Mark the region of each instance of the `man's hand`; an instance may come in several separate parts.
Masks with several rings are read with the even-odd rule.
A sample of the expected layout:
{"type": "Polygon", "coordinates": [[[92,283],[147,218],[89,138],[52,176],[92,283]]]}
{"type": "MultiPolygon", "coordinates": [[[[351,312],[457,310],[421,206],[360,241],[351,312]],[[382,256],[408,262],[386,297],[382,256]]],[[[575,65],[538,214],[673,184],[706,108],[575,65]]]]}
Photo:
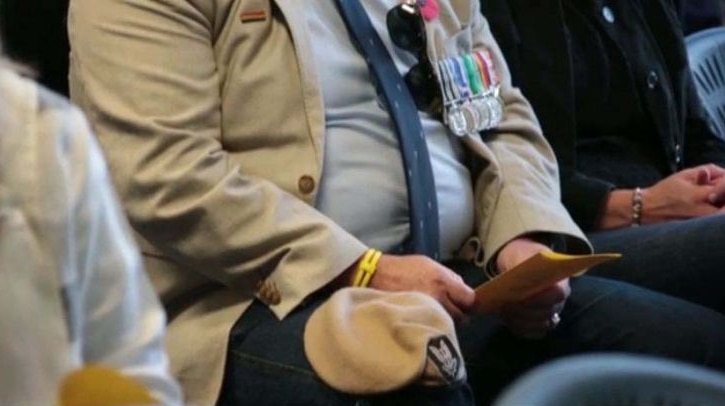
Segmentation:
{"type": "Polygon", "coordinates": [[[406,256],[383,255],[379,261],[377,270],[370,283],[370,287],[386,291],[415,291],[427,294],[440,302],[452,317],[457,321],[464,321],[467,313],[473,304],[475,298],[474,291],[463,282],[462,278],[450,269],[427,257],[414,255],[406,256]]]}
{"type": "Polygon", "coordinates": [[[664,179],[653,186],[642,191],[643,209],[641,220],[643,224],[650,224],[673,220],[699,217],[718,213],[720,204],[716,204],[725,199],[725,184],[721,185],[725,178],[725,170],[715,165],[710,164],[683,170],[664,179]]]}
{"type": "MultiPolygon", "coordinates": [[[[504,308],[500,315],[513,333],[525,338],[541,338],[556,325],[554,321],[563,308],[566,300],[570,294],[569,279],[565,279],[520,302],[509,305],[504,308]]],[[[530,239],[520,238],[511,241],[500,250],[497,259],[497,267],[500,273],[506,272],[535,254],[548,249],[546,246],[530,239]]]]}

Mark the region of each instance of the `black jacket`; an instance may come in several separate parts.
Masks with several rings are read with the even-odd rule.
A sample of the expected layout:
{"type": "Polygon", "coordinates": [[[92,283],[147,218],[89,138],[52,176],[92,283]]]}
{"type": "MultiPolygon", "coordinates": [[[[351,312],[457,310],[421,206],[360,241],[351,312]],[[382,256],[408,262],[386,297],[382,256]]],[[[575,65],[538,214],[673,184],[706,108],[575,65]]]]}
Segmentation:
{"type": "Polygon", "coordinates": [[[66,24],[66,15],[68,7],[68,0],[0,0],[0,29],[4,42],[5,52],[12,58],[33,68],[38,75],[38,81],[48,87],[64,95],[68,96],[68,78],[69,48],[66,24]]]}
{"type": "MultiPolygon", "coordinates": [[[[534,107],[545,134],[557,155],[560,165],[563,201],[577,223],[587,232],[594,229],[609,192],[616,185],[578,173],[576,162],[577,131],[574,100],[574,82],[572,60],[561,0],[482,0],[482,9],[508,62],[515,85],[520,87],[534,107]]],[[[652,117],[660,143],[652,147],[661,150],[663,162],[667,162],[668,170],[673,173],[682,168],[710,162],[725,166],[725,142],[714,135],[707,124],[692,82],[681,32],[675,11],[668,0],[610,0],[609,3],[628,2],[646,17],[651,31],[658,44],[666,66],[661,67],[667,74],[656,87],[643,90],[644,97],[642,102],[652,117]],[[663,97],[672,97],[676,111],[671,111],[663,101],[663,97]]]]}
{"type": "Polygon", "coordinates": [[[722,17],[722,5],[721,0],[674,0],[675,7],[679,14],[682,25],[686,34],[713,27],[721,26],[723,24],[722,17]]]}

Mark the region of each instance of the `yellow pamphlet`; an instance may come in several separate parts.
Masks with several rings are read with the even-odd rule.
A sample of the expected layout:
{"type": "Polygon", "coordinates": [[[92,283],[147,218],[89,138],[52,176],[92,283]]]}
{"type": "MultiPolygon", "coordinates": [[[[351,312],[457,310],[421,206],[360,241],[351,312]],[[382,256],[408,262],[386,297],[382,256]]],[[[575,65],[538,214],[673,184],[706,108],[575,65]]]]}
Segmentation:
{"type": "Polygon", "coordinates": [[[58,406],[129,406],[158,405],[157,401],[152,397],[149,391],[145,386],[113,369],[101,366],[89,366],[70,373],[62,381],[58,396],[58,406]]]}
{"type": "Polygon", "coordinates": [[[607,253],[583,255],[571,255],[558,253],[551,251],[542,251],[510,270],[499,275],[475,289],[476,298],[474,304],[474,311],[481,313],[495,313],[505,304],[518,302],[568,277],[579,275],[591,267],[622,257],[617,253],[607,253]]]}

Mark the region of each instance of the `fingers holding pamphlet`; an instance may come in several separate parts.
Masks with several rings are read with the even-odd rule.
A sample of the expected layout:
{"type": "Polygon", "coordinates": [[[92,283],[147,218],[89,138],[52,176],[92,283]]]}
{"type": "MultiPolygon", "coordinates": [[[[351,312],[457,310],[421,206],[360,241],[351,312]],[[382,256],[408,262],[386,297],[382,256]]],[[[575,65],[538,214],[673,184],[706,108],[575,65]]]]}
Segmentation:
{"type": "Polygon", "coordinates": [[[501,274],[476,288],[475,293],[474,311],[480,313],[497,313],[504,304],[518,302],[568,277],[577,276],[594,266],[620,258],[622,254],[616,253],[608,253],[581,255],[571,255],[559,253],[552,251],[542,251],[508,271],[501,274]]]}

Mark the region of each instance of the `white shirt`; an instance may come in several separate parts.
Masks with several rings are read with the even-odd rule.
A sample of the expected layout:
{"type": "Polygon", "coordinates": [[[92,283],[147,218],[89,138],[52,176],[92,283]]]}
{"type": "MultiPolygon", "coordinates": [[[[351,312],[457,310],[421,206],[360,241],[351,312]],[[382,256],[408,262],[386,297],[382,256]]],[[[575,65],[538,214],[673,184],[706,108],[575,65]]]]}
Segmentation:
{"type": "Polygon", "coordinates": [[[165,316],[142,268],[139,255],[108,179],[102,155],[79,111],[63,100],[6,70],[0,69],[0,406],[56,405],[59,384],[69,372],[88,364],[103,364],[145,384],[162,405],[180,405],[181,391],[168,373],[168,363],[163,348],[165,316]]]}

